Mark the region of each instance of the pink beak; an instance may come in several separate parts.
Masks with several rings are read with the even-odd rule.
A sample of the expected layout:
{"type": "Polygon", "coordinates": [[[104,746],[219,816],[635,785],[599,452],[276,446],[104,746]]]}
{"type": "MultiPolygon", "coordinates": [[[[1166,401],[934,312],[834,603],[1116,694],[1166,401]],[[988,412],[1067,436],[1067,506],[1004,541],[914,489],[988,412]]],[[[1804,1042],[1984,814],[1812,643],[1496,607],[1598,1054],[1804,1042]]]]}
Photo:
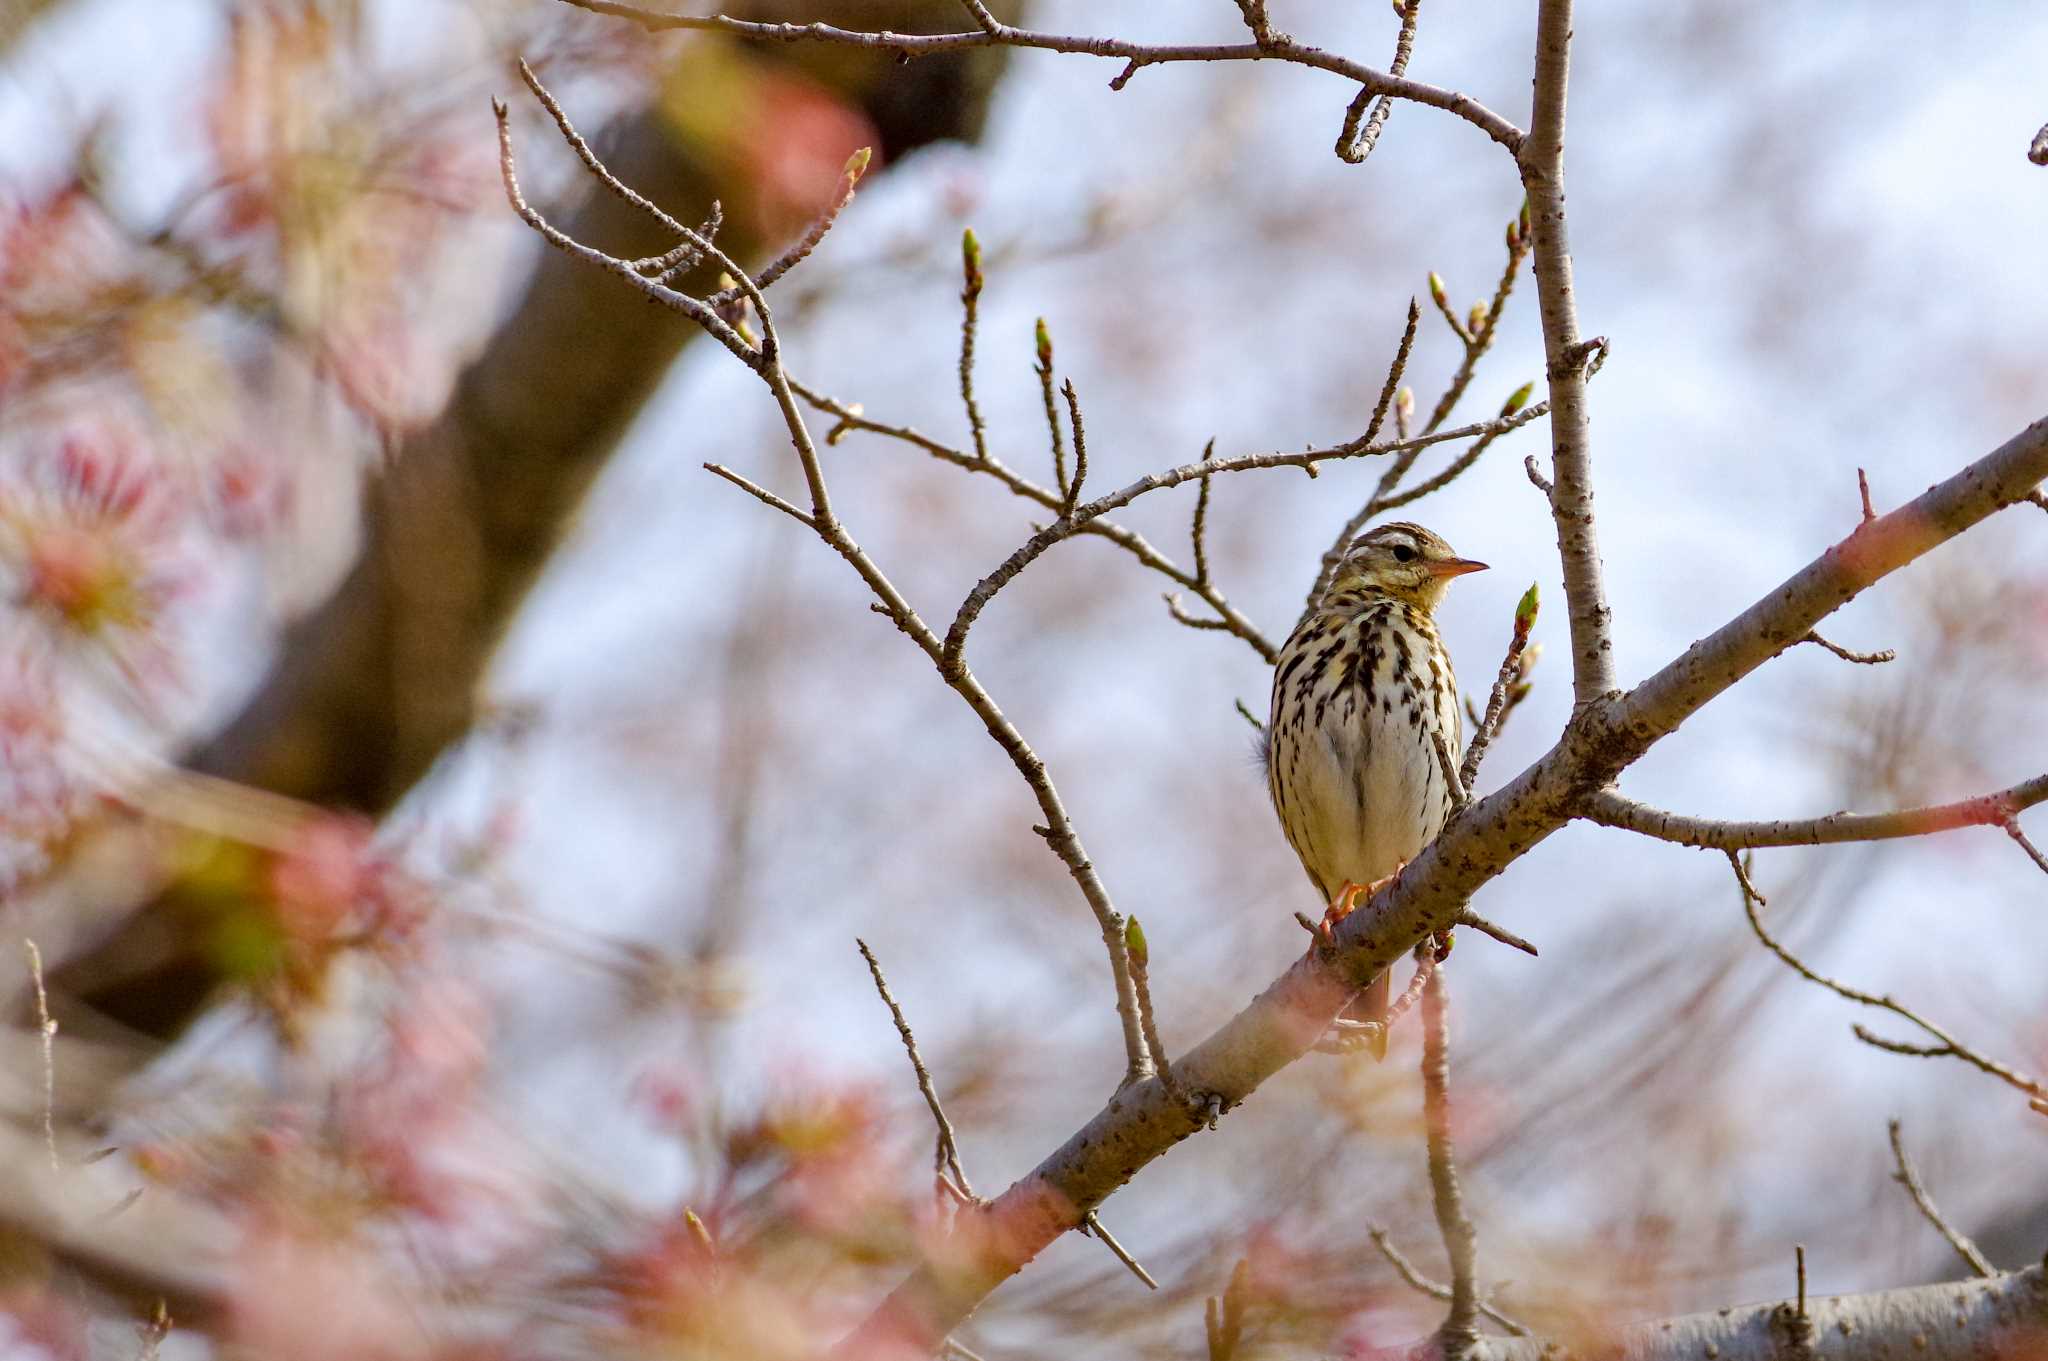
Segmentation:
{"type": "Polygon", "coordinates": [[[1432,561],[1426,564],[1428,571],[1434,576],[1448,578],[1488,570],[1488,564],[1474,560],[1455,558],[1432,561]]]}

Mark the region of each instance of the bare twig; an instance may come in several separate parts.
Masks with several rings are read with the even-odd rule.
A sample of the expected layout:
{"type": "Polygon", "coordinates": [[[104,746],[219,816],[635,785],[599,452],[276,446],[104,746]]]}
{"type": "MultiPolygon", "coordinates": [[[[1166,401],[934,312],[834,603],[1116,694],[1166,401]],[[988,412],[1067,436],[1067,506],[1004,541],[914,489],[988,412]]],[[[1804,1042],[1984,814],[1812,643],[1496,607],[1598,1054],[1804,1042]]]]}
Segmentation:
{"type": "Polygon", "coordinates": [[[58,1025],[50,1015],[41,953],[34,940],[23,936],[22,945],[33,987],[41,1055],[43,1094],[41,1117],[46,1152],[52,1172],[62,1173],[62,1165],[58,1150],[55,1123],[55,1047],[58,1025]]]}
{"type": "Polygon", "coordinates": [[[1458,916],[1457,925],[1468,927],[1497,941],[1532,956],[1539,956],[1539,951],[1534,944],[1496,924],[1467,910],[1458,916]]]}
{"type": "Polygon", "coordinates": [[[1258,732],[1263,734],[1265,729],[1265,722],[1256,717],[1240,697],[1234,700],[1235,710],[1258,732]]]}
{"type": "Polygon", "coordinates": [[[1510,640],[1495,681],[1491,689],[1485,711],[1471,738],[1460,773],[1462,787],[1468,791],[1474,786],[1481,763],[1505,716],[1510,689],[1522,676],[1522,660],[1539,608],[1538,586],[1534,582],[1519,600],[1514,614],[1510,640]]]}
{"type": "Polygon", "coordinates": [[[1857,1004],[1888,1011],[1916,1027],[1937,1043],[1925,1048],[1881,1041],[1857,1026],[1857,1038],[1892,1052],[1922,1057],[1955,1057],[2035,1099],[2048,1099],[2048,1086],[1962,1045],[1946,1031],[1890,997],[1863,992],[1813,970],[1770,935],[1764,927],[1756,909],[1767,904],[1754,885],[1741,858],[1732,850],[1726,852],[1741,891],[1744,911],[1754,934],[1767,949],[1803,978],[1857,1004]]]}
{"type": "Polygon", "coordinates": [[[1975,1243],[1947,1222],[1923,1184],[1903,1145],[1900,1120],[1893,1118],[1888,1123],[1889,1138],[1897,1169],[1892,1178],[1904,1187],[1918,1209],[1969,1269],[1979,1277],[1993,1277],[1998,1273],[1975,1243]]]}
{"type": "Polygon", "coordinates": [[[777,42],[818,42],[891,51],[907,57],[991,46],[1003,46],[1094,56],[1126,63],[1111,88],[1120,88],[1141,67],[1184,62],[1279,60],[1327,71],[1383,94],[1441,109],[1473,125],[1512,153],[1520,148],[1524,135],[1513,123],[1466,95],[1376,70],[1274,31],[1270,41],[1230,45],[1147,45],[1116,38],[1060,35],[998,24],[993,29],[979,22],[975,31],[933,34],[858,31],[823,23],[804,24],[748,21],[720,15],[704,16],[669,14],[614,0],[560,0],[574,8],[628,20],[654,32],[691,29],[777,42]]]}
{"type": "MultiPolygon", "coordinates": [[[[764,291],[796,265],[804,260],[822,241],[852,198],[871,161],[872,148],[862,147],[851,154],[844,166],[833,197],[800,237],[754,276],[754,283],[764,291]]],[[[734,286],[711,296],[707,301],[714,309],[722,309],[738,300],[740,291],[734,286]]]]}
{"type": "MultiPolygon", "coordinates": [[[[1212,476],[1206,475],[1200,479],[1198,493],[1191,526],[1191,547],[1197,580],[1206,583],[1210,578],[1206,549],[1206,528],[1212,482],[1212,476]]],[[[1214,457],[1214,442],[1213,437],[1205,447],[1204,461],[1214,457]]]]}
{"type": "Polygon", "coordinates": [[[1149,1289],[1156,1291],[1159,1287],[1157,1281],[1135,1257],[1128,1252],[1103,1224],[1096,1212],[1091,1210],[1084,1217],[1080,1227],[1081,1231],[1095,1237],[1138,1279],[1149,1289]]]}
{"type": "Polygon", "coordinates": [[[1219,474],[1275,467],[1309,467],[1330,459],[1394,452],[1401,449],[1514,429],[1545,414],[1540,403],[1508,417],[1394,443],[1354,448],[1349,446],[1206,460],[1147,475],[1117,491],[1073,508],[1057,522],[1043,528],[973,588],[965,598],[946,637],[947,657],[957,659],[968,631],[991,599],[1045,550],[1083,530],[1088,521],[1128,504],[1146,493],[1219,474]]]}
{"type": "Polygon", "coordinates": [[[1149,987],[1149,945],[1137,917],[1133,915],[1125,920],[1126,953],[1130,963],[1142,1033],[1156,1074],[1171,1096],[1177,1099],[1184,1098],[1157,1028],[1155,1011],[1149,987]]]}
{"type": "Polygon", "coordinates": [[[1041,317],[1036,321],[1035,332],[1036,361],[1034,367],[1040,383],[1045,416],[1050,433],[1052,456],[1058,500],[1052,504],[1056,510],[1069,504],[1071,497],[1064,447],[1064,434],[1058,414],[1055,393],[1052,341],[1045,320],[1041,317]]]}
{"type": "Polygon", "coordinates": [[[1001,36],[1005,29],[986,7],[982,0],[960,0],[963,6],[981,29],[992,36],[1001,36]]]}
{"type": "Polygon", "coordinates": [[[1878,517],[1873,505],[1868,477],[1864,468],[1858,467],[1857,478],[1861,510],[1861,523],[1869,524],[1878,517]]]}
{"type": "MultiPolygon", "coordinates": [[[[1401,384],[1418,330],[1420,313],[1418,301],[1411,296],[1401,339],[1388,370],[1363,439],[1369,444],[1378,437],[1390,408],[1405,391],[1401,384]]],[[[1303,617],[1316,608],[1348,546],[1374,512],[1374,499],[1369,498],[1365,506],[1346,521],[1321,559],[1317,576],[1303,605],[1303,617]]],[[[1406,438],[1406,427],[1402,423],[1399,436],[1406,438]]]]}
{"type": "Polygon", "coordinates": [[[2021,828],[2016,817],[2009,817],[2001,824],[2008,835],[2044,873],[2048,873],[2048,859],[2027,837],[2021,828]]]}
{"type": "Polygon", "coordinates": [[[1476,1340],[1477,1293],[1475,1284],[1476,1232],[1464,1209],[1452,1145],[1448,1087],[1447,990],[1441,966],[1428,969],[1422,993],[1424,1111],[1429,1171],[1435,1213],[1451,1267],[1450,1309],[1438,1335],[1445,1357],[1463,1356],[1476,1340]]]}
{"type": "MultiPolygon", "coordinates": [[[[1378,515],[1420,500],[1440,490],[1470,470],[1499,437],[1499,431],[1482,436],[1442,470],[1414,486],[1376,500],[1370,507],[1371,515],[1378,515]]],[[[1530,394],[1530,386],[1526,384],[1513,394],[1503,408],[1503,416],[1513,415],[1530,394]]]]}
{"type": "Polygon", "coordinates": [[[813,526],[812,517],[797,506],[724,465],[708,462],[701,465],[708,471],[719,477],[732,483],[769,506],[808,526],[813,526]]]}
{"type": "MultiPolygon", "coordinates": [[[[762,372],[763,356],[705,302],[641,275],[630,263],[578,243],[551,225],[525,200],[518,181],[512,149],[508,107],[501,101],[492,101],[498,126],[501,175],[509,203],[517,215],[558,250],[621,278],[647,296],[688,316],[751,370],[762,372]]],[[[652,213],[701,256],[710,259],[738,279],[739,267],[707,238],[669,217],[612,176],[577,134],[550,96],[548,102],[565,137],[573,137],[590,172],[609,188],[652,213]]],[[[522,72],[530,87],[540,85],[529,69],[522,72]]]]}
{"type": "MultiPolygon", "coordinates": [[[[1406,1284],[1419,1292],[1441,1301],[1449,1302],[1452,1297],[1451,1289],[1421,1273],[1414,1265],[1392,1242],[1387,1230],[1376,1224],[1368,1224],[1368,1234],[1371,1241],[1406,1284]]],[[[1527,1337],[1532,1335],[1530,1329],[1482,1299],[1477,1305],[1478,1310],[1512,1336],[1527,1337]]]]}
{"type": "Polygon", "coordinates": [[[970,429],[970,436],[977,460],[986,462],[988,455],[985,424],[975,397],[973,385],[974,350],[978,318],[978,300],[984,285],[979,242],[971,227],[964,230],[962,240],[963,284],[961,299],[963,310],[960,353],[958,367],[960,393],[970,429]]]}
{"type": "Polygon", "coordinates": [[[1263,47],[1273,45],[1276,36],[1266,10],[1266,0],[1235,0],[1246,24],[1252,33],[1256,42],[1263,47]]]}
{"type": "Polygon", "coordinates": [[[1234,1267],[1221,1298],[1210,1296],[1205,1300],[1205,1331],[1208,1361],[1233,1361],[1242,1336],[1245,1311],[1249,1292],[1249,1259],[1241,1259],[1234,1267]]]}
{"type": "MultiPolygon", "coordinates": [[[[1074,460],[1072,477],[1067,489],[1063,516],[1072,518],[1088,472],[1087,452],[1084,424],[1073,382],[1069,379],[1062,382],[1061,393],[1068,410],[1072,435],[1074,460]]],[[[1208,479],[1206,475],[1201,479],[1206,487],[1208,479]]],[[[1198,570],[1198,579],[1203,574],[1198,570]]]]}
{"type": "MultiPolygon", "coordinates": [[[[1362,88],[1348,109],[1334,150],[1340,159],[1352,164],[1362,164],[1370,155],[1391,112],[1391,100],[1382,95],[1367,114],[1366,107],[1373,95],[1369,89],[1362,88]]],[[[1412,53],[1421,0],[1406,0],[1400,5],[1401,21],[1394,54],[1388,68],[1389,74],[1396,76],[1404,74],[1412,53]]]]}
{"type": "Polygon", "coordinates": [[[1810,631],[1795,641],[1795,646],[1800,643],[1815,644],[1843,660],[1857,664],[1874,665],[1889,663],[1897,658],[1896,649],[1885,649],[1874,652],[1858,652],[1844,648],[1827,639],[1816,631],[1810,631]]]}
{"type": "Polygon", "coordinates": [[[1814,818],[1754,821],[1706,819],[1669,812],[1634,801],[1610,788],[1587,796],[1579,814],[1594,822],[1685,845],[1728,851],[1779,846],[1814,845],[1906,838],[1972,826],[2006,826],[2021,811],[2048,800],[2048,775],[2043,775],[2003,790],[1950,803],[1877,814],[1837,812],[1814,818]]]}
{"type": "Polygon", "coordinates": [[[1453,811],[1462,809],[1469,801],[1468,788],[1462,779],[1457,758],[1452,751],[1446,734],[1439,728],[1431,726],[1431,735],[1439,770],[1450,794],[1453,811]]]}
{"type": "Polygon", "coordinates": [[[889,1009],[914,1071],[918,1087],[934,1120],[937,1131],[934,1158],[934,1178],[942,1186],[950,1176],[953,1187],[970,1203],[978,1199],[960,1161],[955,1132],[938,1096],[932,1078],[919,1053],[913,1033],[901,1008],[892,995],[876,956],[866,942],[857,938],[856,944],[869,969],[879,995],[889,1009]]]}
{"type": "MultiPolygon", "coordinates": [[[[1063,446],[1056,406],[1048,405],[1047,416],[1055,435],[1056,473],[1059,490],[1049,489],[1021,475],[993,455],[983,462],[970,453],[947,445],[911,427],[887,424],[867,417],[859,404],[845,403],[794,382],[790,385],[806,403],[838,420],[833,434],[856,430],[872,433],[915,447],[953,466],[995,478],[1013,494],[1060,515],[1066,504],[1063,446]]],[[[1126,550],[1144,566],[1187,588],[1215,610],[1229,632],[1251,646],[1269,665],[1277,658],[1277,647],[1210,582],[1201,581],[1196,574],[1176,564],[1141,535],[1107,518],[1093,517],[1081,524],[1079,532],[1107,540],[1126,550]]],[[[1049,403],[1052,390],[1049,382],[1045,384],[1049,403]]]]}
{"type": "MultiPolygon", "coordinates": [[[[493,101],[500,137],[501,169],[513,210],[558,248],[628,280],[643,292],[676,308],[717,338],[763,380],[777,404],[811,497],[808,526],[861,576],[881,608],[936,666],[942,679],[969,705],[1032,791],[1047,822],[1036,828],[1069,871],[1096,919],[1111,966],[1124,1042],[1126,1075],[1149,1076],[1151,1068],[1140,1031],[1123,938],[1122,923],[1042,761],[979,680],[945,646],[870,556],[850,537],[833,512],[818,451],[782,362],[779,336],[768,302],[751,276],[709,241],[697,240],[705,256],[731,275],[761,324],[759,349],[750,346],[702,301],[653,283],[634,272],[627,262],[586,247],[549,226],[520,196],[511,150],[508,113],[502,102],[493,101]]],[[[586,163],[600,177],[610,175],[593,155],[586,163]]],[[[566,137],[573,132],[566,117],[557,117],[566,137]]],[[[675,229],[689,241],[695,234],[677,224],[675,229]]]]}

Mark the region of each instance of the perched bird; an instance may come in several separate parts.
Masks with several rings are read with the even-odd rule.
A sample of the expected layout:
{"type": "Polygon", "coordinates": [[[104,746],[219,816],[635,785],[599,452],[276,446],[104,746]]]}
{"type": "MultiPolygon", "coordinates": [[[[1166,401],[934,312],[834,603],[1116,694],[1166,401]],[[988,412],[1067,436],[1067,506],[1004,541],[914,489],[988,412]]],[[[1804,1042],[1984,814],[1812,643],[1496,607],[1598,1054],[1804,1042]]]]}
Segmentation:
{"type": "MultiPolygon", "coordinates": [[[[1328,905],[1325,924],[1343,919],[1361,893],[1368,896],[1432,841],[1450,815],[1454,796],[1436,745],[1439,736],[1452,762],[1461,754],[1461,715],[1456,680],[1432,617],[1452,578],[1485,569],[1486,564],[1460,557],[1436,534],[1410,522],[1377,525],[1350,543],[1323,595],[1286,641],[1277,660],[1263,748],[1269,791],[1283,829],[1316,890],[1328,905]]],[[[1346,1008],[1354,1019],[1383,1023],[1370,1040],[1377,1056],[1384,1057],[1389,978],[1384,972],[1346,1008]]]]}

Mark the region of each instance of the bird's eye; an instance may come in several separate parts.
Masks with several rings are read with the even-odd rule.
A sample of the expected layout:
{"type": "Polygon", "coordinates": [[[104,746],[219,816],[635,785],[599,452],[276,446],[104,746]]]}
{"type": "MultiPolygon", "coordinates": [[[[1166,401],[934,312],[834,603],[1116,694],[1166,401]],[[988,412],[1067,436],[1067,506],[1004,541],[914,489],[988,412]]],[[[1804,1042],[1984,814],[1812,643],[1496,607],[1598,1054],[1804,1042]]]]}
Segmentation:
{"type": "Polygon", "coordinates": [[[1398,545],[1392,551],[1397,561],[1405,563],[1414,560],[1417,555],[1415,548],[1405,545],[1398,545]]]}

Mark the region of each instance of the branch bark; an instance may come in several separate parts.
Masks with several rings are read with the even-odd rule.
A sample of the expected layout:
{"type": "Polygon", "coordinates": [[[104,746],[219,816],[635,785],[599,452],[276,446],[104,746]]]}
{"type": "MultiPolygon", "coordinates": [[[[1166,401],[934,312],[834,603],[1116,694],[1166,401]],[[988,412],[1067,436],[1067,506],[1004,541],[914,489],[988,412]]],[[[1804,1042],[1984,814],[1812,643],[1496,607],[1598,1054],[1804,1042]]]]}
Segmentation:
{"type": "MultiPolygon", "coordinates": [[[[1869,1361],[1873,1358],[1910,1357],[1915,1361],[1980,1361],[1985,1357],[2034,1355],[2048,1342],[2048,1283],[2041,1265],[2017,1272],[1976,1280],[1855,1295],[1808,1298],[1807,1309],[1814,1335],[1808,1355],[1818,1361],[1869,1361]]],[[[1784,1361],[1788,1354],[1783,1316],[1792,1313],[1788,1303],[1727,1309],[1629,1325],[1602,1340],[1606,1347],[1587,1346],[1580,1354],[1614,1355],[1626,1361],[1784,1361]]],[[[1554,1341],[1483,1335],[1466,1355],[1472,1361],[1540,1361],[1557,1356],[1554,1341]]],[[[1432,1361],[1442,1353],[1433,1339],[1408,1352],[1409,1361],[1432,1361]]]]}
{"type": "Polygon", "coordinates": [[[1518,156],[1535,238],[1533,261],[1550,394],[1554,484],[1549,496],[1561,560],[1572,647],[1575,701],[1582,706],[1615,688],[1608,605],[1594,519],[1586,387],[1586,352],[1580,340],[1565,206],[1564,141],[1572,20],[1572,0],[1544,0],[1538,15],[1535,91],[1530,134],[1518,156]]]}

